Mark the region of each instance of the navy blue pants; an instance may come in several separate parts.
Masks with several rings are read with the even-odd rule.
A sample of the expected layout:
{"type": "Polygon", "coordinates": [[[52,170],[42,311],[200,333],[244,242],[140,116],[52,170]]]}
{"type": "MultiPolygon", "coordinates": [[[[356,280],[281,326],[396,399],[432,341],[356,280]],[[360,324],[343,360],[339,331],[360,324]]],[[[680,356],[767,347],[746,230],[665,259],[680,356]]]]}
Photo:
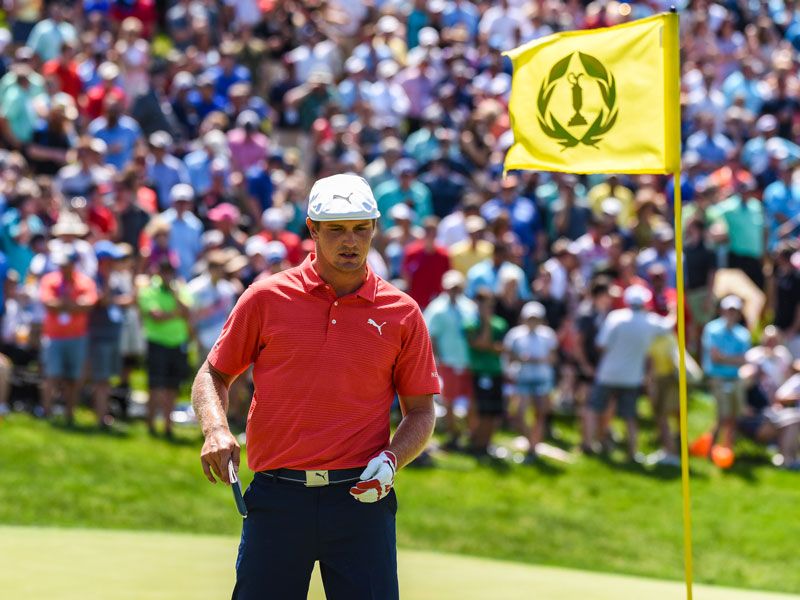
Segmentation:
{"type": "Polygon", "coordinates": [[[257,474],[244,496],[249,515],[244,521],[236,568],[237,580],[232,600],[306,600],[314,562],[319,562],[327,600],[398,600],[395,524],[397,505],[395,492],[373,504],[360,503],[349,494],[350,483],[313,488],[257,474]]]}

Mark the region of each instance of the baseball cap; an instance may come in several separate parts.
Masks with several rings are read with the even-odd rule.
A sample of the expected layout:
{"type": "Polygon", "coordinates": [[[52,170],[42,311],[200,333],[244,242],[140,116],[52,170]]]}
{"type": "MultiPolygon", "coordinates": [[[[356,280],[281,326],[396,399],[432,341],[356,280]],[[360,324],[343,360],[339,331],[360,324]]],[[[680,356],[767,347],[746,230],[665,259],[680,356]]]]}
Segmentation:
{"type": "Polygon", "coordinates": [[[266,260],[271,263],[275,263],[284,260],[287,256],[287,248],[283,243],[277,240],[274,240],[267,243],[264,248],[263,254],[266,260]]]}
{"type": "Polygon", "coordinates": [[[268,243],[264,238],[258,235],[249,237],[245,243],[245,254],[249,257],[260,255],[265,256],[266,251],[266,247],[268,243]]]}
{"type": "Polygon", "coordinates": [[[520,315],[522,320],[527,320],[531,318],[544,319],[546,315],[546,309],[540,302],[532,301],[523,305],[520,315]]]}
{"type": "Polygon", "coordinates": [[[728,295],[721,300],[720,305],[721,310],[725,310],[734,309],[738,311],[742,311],[743,304],[741,298],[735,295],[728,295]]]}
{"type": "Polygon", "coordinates": [[[240,210],[237,207],[230,203],[221,203],[208,212],[208,217],[210,221],[215,222],[229,221],[234,223],[238,222],[241,216],[240,210]]]}
{"type": "Polygon", "coordinates": [[[674,239],[674,234],[672,228],[668,225],[663,223],[654,229],[653,233],[656,240],[662,242],[666,242],[670,241],[674,239]]]}
{"type": "Polygon", "coordinates": [[[258,116],[256,112],[251,110],[245,110],[240,113],[236,120],[236,124],[238,127],[255,129],[258,128],[260,121],[258,116]]]}
{"type": "Polygon", "coordinates": [[[630,307],[638,307],[640,308],[650,301],[652,294],[648,289],[640,285],[634,284],[625,289],[623,296],[625,303],[630,307]]]}
{"type": "Polygon", "coordinates": [[[183,201],[191,202],[194,198],[194,191],[191,185],[180,183],[182,184],[177,184],[171,188],[170,195],[170,199],[172,203],[183,201]]]}
{"type": "Polygon", "coordinates": [[[467,232],[471,234],[479,232],[484,231],[487,225],[486,221],[481,217],[477,215],[470,215],[465,220],[465,228],[467,232]]]}
{"type": "Polygon", "coordinates": [[[447,291],[451,290],[457,287],[464,287],[466,282],[464,275],[460,271],[454,270],[447,270],[442,277],[441,285],[444,290],[447,291]]]}
{"type": "Polygon", "coordinates": [[[389,215],[393,220],[398,221],[410,221],[414,219],[415,214],[407,204],[402,202],[393,206],[389,211],[389,215]]]}
{"type": "Polygon", "coordinates": [[[105,259],[118,260],[124,256],[123,252],[112,242],[108,240],[102,240],[95,243],[94,247],[95,255],[98,260],[105,259]]]}
{"type": "Polygon", "coordinates": [[[120,72],[119,68],[114,62],[107,61],[98,66],[97,73],[100,78],[106,81],[110,81],[115,79],[119,76],[120,72]]]}
{"type": "Polygon", "coordinates": [[[265,210],[262,215],[262,225],[267,229],[271,231],[278,231],[283,229],[286,225],[288,221],[283,211],[277,207],[272,207],[265,210]]]}
{"type": "Polygon", "coordinates": [[[148,139],[149,145],[155,148],[165,149],[172,145],[173,140],[171,135],[165,131],[160,130],[151,134],[148,139]]]}
{"type": "Polygon", "coordinates": [[[360,220],[379,218],[381,215],[371,188],[364,178],[353,174],[336,174],[319,180],[314,184],[309,195],[308,212],[308,217],[315,221],[360,220]]]}
{"type": "Polygon", "coordinates": [[[765,114],[757,120],[755,125],[756,129],[759,133],[763,133],[774,130],[778,128],[778,123],[777,118],[773,115],[769,114],[765,114]]]}

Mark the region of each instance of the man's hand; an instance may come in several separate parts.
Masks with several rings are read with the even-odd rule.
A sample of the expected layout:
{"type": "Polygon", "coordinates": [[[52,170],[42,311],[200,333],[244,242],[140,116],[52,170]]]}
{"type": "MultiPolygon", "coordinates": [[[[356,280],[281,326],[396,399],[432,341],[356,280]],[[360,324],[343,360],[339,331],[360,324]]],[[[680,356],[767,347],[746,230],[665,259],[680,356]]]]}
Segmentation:
{"type": "Polygon", "coordinates": [[[397,467],[397,459],[393,452],[387,450],[383,452],[369,462],[360,477],[360,481],[350,489],[350,494],[357,500],[364,503],[373,503],[388,495],[392,488],[397,467]]]}
{"type": "Polygon", "coordinates": [[[240,446],[228,428],[219,428],[208,432],[201,453],[201,461],[204,473],[211,483],[216,483],[214,475],[227,485],[231,484],[228,473],[228,463],[231,459],[237,472],[239,467],[240,457],[240,446]]]}

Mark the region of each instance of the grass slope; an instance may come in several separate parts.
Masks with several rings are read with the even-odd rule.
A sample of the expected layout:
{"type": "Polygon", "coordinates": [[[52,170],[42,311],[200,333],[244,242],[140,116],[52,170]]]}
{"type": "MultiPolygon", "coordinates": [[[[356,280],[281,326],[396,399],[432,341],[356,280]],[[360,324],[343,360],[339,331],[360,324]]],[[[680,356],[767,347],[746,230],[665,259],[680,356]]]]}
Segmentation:
{"type": "MultiPolygon", "coordinates": [[[[0,527],[0,545],[13,550],[4,560],[4,569],[0,571],[0,588],[8,597],[56,600],[82,600],[86,598],[102,598],[106,600],[215,600],[229,596],[233,583],[233,564],[236,542],[234,537],[13,527],[0,527]]],[[[401,551],[399,558],[401,589],[405,600],[528,600],[533,597],[542,600],[670,600],[683,596],[683,585],[676,583],[545,567],[538,567],[425,552],[401,551]]],[[[794,596],[697,586],[695,596],[701,600],[788,600],[794,596]]],[[[321,600],[324,596],[319,576],[315,572],[309,596],[310,600],[321,600]]]]}
{"type": "MultiPolygon", "coordinates": [[[[398,533],[400,547],[473,555],[532,563],[680,580],[683,576],[680,480],[678,470],[652,470],[581,457],[574,466],[547,462],[539,467],[511,466],[504,468],[477,465],[474,460],[461,456],[442,457],[436,470],[404,470],[397,483],[400,506],[398,533]]],[[[176,444],[149,438],[140,423],[117,435],[97,434],[88,428],[89,416],[83,413],[86,430],[71,431],[18,414],[0,423],[0,523],[104,528],[164,530],[237,535],[240,525],[228,488],[207,484],[199,468],[200,437],[195,430],[185,430],[176,444]]],[[[741,456],[732,472],[720,472],[704,461],[692,461],[696,580],[709,584],[800,593],[800,570],[791,567],[800,535],[800,521],[794,517],[800,504],[800,475],[775,470],[753,449],[753,457],[741,456]]],[[[692,415],[693,434],[707,425],[708,411],[701,408],[692,415]]],[[[561,434],[574,441],[575,431],[560,425],[561,434]]],[[[244,472],[242,479],[249,483],[252,474],[244,472]]]]}

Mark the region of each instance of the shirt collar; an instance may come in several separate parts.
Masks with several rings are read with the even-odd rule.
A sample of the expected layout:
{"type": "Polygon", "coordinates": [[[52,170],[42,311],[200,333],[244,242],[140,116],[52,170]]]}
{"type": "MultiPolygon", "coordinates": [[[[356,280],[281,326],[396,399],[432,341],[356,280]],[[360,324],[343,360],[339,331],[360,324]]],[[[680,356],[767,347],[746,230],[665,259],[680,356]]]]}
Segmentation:
{"type": "MultiPolygon", "coordinates": [[[[316,254],[312,252],[306,258],[300,266],[300,276],[306,292],[327,285],[314,268],[312,264],[316,254]]],[[[374,302],[377,290],[377,284],[378,278],[367,263],[366,267],[367,273],[365,281],[359,289],[354,292],[355,295],[364,299],[370,302],[374,302]]]]}

